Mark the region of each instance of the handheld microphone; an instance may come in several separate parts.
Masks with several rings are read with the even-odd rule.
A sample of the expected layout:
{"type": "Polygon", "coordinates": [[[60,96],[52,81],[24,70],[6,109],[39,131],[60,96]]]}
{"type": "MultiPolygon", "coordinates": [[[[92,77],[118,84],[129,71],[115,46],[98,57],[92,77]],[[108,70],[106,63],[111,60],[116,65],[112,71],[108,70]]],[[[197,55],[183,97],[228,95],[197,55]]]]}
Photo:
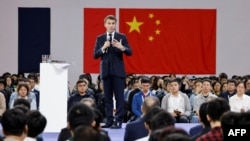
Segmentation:
{"type": "MultiPolygon", "coordinates": [[[[107,36],[107,41],[110,41],[111,37],[110,39],[110,36],[107,36]]],[[[108,52],[108,48],[106,48],[105,50],[106,54],[108,52]]]]}

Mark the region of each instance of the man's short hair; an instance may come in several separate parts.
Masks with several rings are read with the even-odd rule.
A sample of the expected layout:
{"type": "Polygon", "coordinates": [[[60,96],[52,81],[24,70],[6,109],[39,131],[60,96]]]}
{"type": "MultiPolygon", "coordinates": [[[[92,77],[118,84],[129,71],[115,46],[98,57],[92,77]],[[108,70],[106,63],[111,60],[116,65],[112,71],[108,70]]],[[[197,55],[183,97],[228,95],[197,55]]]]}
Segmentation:
{"type": "Polygon", "coordinates": [[[117,20],[115,16],[113,15],[107,15],[104,19],[104,24],[108,19],[111,20],[115,20],[113,21],[117,22],[117,20]]]}
{"type": "Polygon", "coordinates": [[[21,98],[17,98],[19,99],[15,99],[13,106],[14,107],[19,106],[23,106],[30,110],[31,106],[31,104],[30,104],[29,100],[21,98]]]}
{"type": "Polygon", "coordinates": [[[70,127],[71,130],[74,130],[77,126],[82,125],[91,126],[91,125],[94,120],[94,113],[91,107],[87,106],[87,105],[80,102],[79,102],[75,104],[70,108],[68,115],[68,120],[70,127]]]}
{"type": "Polygon", "coordinates": [[[34,137],[36,137],[43,132],[47,124],[47,120],[45,116],[41,114],[38,110],[33,110],[32,112],[31,110],[27,117],[27,120],[28,130],[29,128],[28,133],[28,137],[36,138],[34,137]]]}
{"type": "Polygon", "coordinates": [[[142,106],[145,113],[147,113],[152,110],[152,109],[156,107],[160,107],[160,102],[158,98],[154,96],[147,96],[149,97],[145,97],[144,101],[142,106]]]}
{"type": "Polygon", "coordinates": [[[150,127],[152,131],[154,131],[158,129],[165,128],[169,126],[174,126],[175,124],[175,120],[172,115],[168,112],[164,110],[165,111],[161,111],[153,117],[150,123],[150,127]]]}
{"type": "Polygon", "coordinates": [[[229,79],[227,82],[227,84],[232,83],[236,84],[235,85],[236,87],[237,83],[235,79],[229,79]]]}
{"type": "Polygon", "coordinates": [[[150,80],[150,78],[146,76],[145,76],[141,78],[141,84],[146,83],[151,83],[150,80]]]}
{"type": "Polygon", "coordinates": [[[206,78],[207,79],[203,79],[202,82],[202,83],[207,82],[212,86],[212,84],[211,80],[206,78]]]}
{"type": "Polygon", "coordinates": [[[207,109],[207,113],[213,122],[214,121],[219,121],[223,113],[224,113],[230,110],[230,108],[229,103],[223,98],[219,97],[214,99],[213,99],[209,101],[208,102],[207,109]]]}
{"type": "Polygon", "coordinates": [[[84,78],[83,79],[79,79],[76,83],[76,87],[77,86],[79,85],[77,84],[84,83],[88,85],[88,80],[84,78]]]}
{"type": "Polygon", "coordinates": [[[26,126],[27,117],[26,115],[23,111],[17,108],[14,108],[7,110],[3,113],[1,121],[2,126],[4,134],[6,135],[10,135],[21,136],[26,129],[25,130],[26,126]]]}

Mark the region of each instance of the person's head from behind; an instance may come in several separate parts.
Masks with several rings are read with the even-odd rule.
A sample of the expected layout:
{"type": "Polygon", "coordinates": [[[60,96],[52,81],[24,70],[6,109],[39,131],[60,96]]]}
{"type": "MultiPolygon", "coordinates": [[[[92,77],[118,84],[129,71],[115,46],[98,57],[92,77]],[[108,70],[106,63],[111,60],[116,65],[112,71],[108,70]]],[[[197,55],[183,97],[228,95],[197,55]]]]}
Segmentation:
{"type": "Polygon", "coordinates": [[[27,117],[27,125],[29,130],[28,131],[28,136],[34,138],[35,138],[44,131],[45,128],[47,124],[47,120],[45,116],[41,114],[38,110],[32,110],[34,111],[30,111],[27,117]]]}
{"type": "Polygon", "coordinates": [[[187,135],[185,135],[181,133],[172,133],[170,134],[165,136],[163,139],[159,140],[160,141],[192,141],[192,139],[187,135]]]}
{"type": "Polygon", "coordinates": [[[13,107],[20,106],[26,107],[29,111],[31,107],[29,100],[21,98],[18,99],[17,98],[14,102],[13,107]]]}
{"type": "Polygon", "coordinates": [[[102,114],[99,110],[100,109],[94,108],[93,108],[95,120],[95,126],[94,127],[96,130],[100,130],[101,128],[101,123],[103,119],[103,115],[102,114]]]}
{"type": "Polygon", "coordinates": [[[150,91],[150,87],[151,81],[150,83],[150,78],[146,76],[145,76],[141,78],[141,89],[143,93],[148,93],[149,89],[150,91]]]}
{"type": "Polygon", "coordinates": [[[90,107],[95,108],[96,106],[95,100],[91,98],[87,97],[88,98],[84,98],[79,102],[83,102],[81,103],[85,104],[90,107]]]}
{"type": "Polygon", "coordinates": [[[104,27],[105,27],[107,32],[110,33],[114,32],[116,29],[116,24],[117,20],[115,16],[113,15],[109,15],[105,17],[104,20],[104,27]]]}
{"type": "Polygon", "coordinates": [[[143,118],[144,118],[144,125],[149,132],[150,134],[152,130],[151,124],[152,118],[157,114],[162,111],[165,111],[161,108],[159,107],[155,107],[152,109],[148,112],[147,112],[143,118]]]}
{"type": "Polygon", "coordinates": [[[205,103],[202,103],[199,109],[198,116],[199,116],[199,120],[202,124],[204,127],[210,127],[210,124],[207,118],[207,107],[208,103],[207,102],[203,102],[205,103]]]}
{"type": "Polygon", "coordinates": [[[87,106],[87,105],[80,102],[79,102],[75,104],[70,108],[70,109],[68,113],[68,120],[69,128],[72,132],[77,126],[82,125],[89,126],[93,126],[94,128],[95,124],[94,113],[91,107],[87,106]]]}
{"type": "Polygon", "coordinates": [[[151,131],[154,131],[158,129],[165,128],[169,126],[174,126],[175,124],[175,120],[172,115],[168,112],[164,110],[165,111],[161,111],[154,116],[153,117],[151,121],[150,122],[150,127],[151,131]]]}
{"type": "Polygon", "coordinates": [[[159,135],[158,140],[161,141],[191,141],[191,140],[188,133],[183,129],[181,128],[177,128],[173,126],[169,126],[169,127],[164,128],[159,135]]]}
{"type": "Polygon", "coordinates": [[[207,111],[207,118],[210,123],[211,126],[211,122],[215,122],[220,121],[220,119],[223,113],[224,113],[230,110],[230,108],[229,103],[224,99],[219,97],[214,99],[213,99],[209,101],[208,100],[207,111]]]}
{"type": "Polygon", "coordinates": [[[92,127],[88,126],[85,126],[81,125],[77,127],[74,131],[74,141],[98,141],[98,135],[99,137],[98,131],[94,130],[92,127]]]}
{"type": "MultiPolygon", "coordinates": [[[[228,138],[231,136],[228,136],[230,132],[231,129],[240,128],[238,129],[244,128],[250,125],[248,121],[248,124],[246,124],[246,122],[243,123],[244,119],[243,114],[244,114],[246,113],[235,112],[230,111],[223,113],[220,120],[221,122],[222,131],[224,136],[224,140],[226,141],[230,139],[228,138]],[[242,122],[243,124],[241,124],[242,122]]],[[[248,120],[249,122],[249,119],[248,120]]]]}
{"type": "Polygon", "coordinates": [[[143,114],[146,114],[154,108],[156,107],[160,107],[160,102],[158,98],[154,96],[147,96],[149,97],[145,97],[142,107],[142,110],[143,114]]]}
{"type": "Polygon", "coordinates": [[[23,111],[17,108],[13,108],[8,110],[7,110],[3,113],[1,121],[2,126],[4,135],[5,137],[12,136],[18,137],[23,139],[27,134],[27,126],[26,121],[27,123],[27,117],[25,113],[23,113],[23,111]]]}

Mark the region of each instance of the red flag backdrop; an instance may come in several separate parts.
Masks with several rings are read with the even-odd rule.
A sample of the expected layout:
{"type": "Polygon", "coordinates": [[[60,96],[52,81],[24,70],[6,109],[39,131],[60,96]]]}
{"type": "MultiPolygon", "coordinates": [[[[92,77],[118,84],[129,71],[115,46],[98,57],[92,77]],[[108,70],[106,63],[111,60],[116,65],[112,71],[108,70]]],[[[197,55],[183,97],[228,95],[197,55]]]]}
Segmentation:
{"type": "Polygon", "coordinates": [[[130,57],[126,57],[126,70],[131,73],[150,74],[166,74],[170,73],[183,74],[214,74],[216,71],[216,10],[192,9],[120,9],[120,31],[126,34],[133,51],[133,55],[130,57]]]}
{"type": "Polygon", "coordinates": [[[93,53],[95,42],[95,40],[98,35],[103,33],[107,31],[106,30],[104,26],[104,18],[108,15],[110,14],[115,15],[115,8],[109,8],[111,9],[103,8],[84,8],[83,16],[84,22],[83,20],[84,25],[84,29],[83,34],[84,32],[83,38],[84,36],[83,43],[83,58],[84,62],[83,69],[84,73],[99,73],[99,64],[100,60],[97,60],[93,58],[93,53]]]}
{"type": "MultiPolygon", "coordinates": [[[[216,9],[119,9],[119,31],[126,34],[134,55],[128,57],[124,56],[126,71],[127,73],[146,74],[166,74],[170,73],[183,74],[215,74],[216,70],[216,9]]],[[[93,50],[96,36],[101,33],[105,32],[103,25],[103,19],[106,15],[115,13],[115,9],[85,9],[84,10],[84,72],[95,73],[99,73],[99,61],[93,59],[93,50]]]]}

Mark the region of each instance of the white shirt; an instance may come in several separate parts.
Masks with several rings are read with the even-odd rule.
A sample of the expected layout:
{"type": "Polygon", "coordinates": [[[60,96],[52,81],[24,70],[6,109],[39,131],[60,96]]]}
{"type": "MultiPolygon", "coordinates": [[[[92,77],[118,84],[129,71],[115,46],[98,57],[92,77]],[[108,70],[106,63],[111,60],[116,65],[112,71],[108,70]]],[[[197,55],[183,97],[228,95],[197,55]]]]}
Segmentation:
{"type": "Polygon", "coordinates": [[[241,109],[244,109],[246,111],[250,110],[250,96],[249,96],[245,94],[244,93],[242,97],[239,97],[236,93],[235,95],[229,98],[229,103],[231,110],[231,111],[236,112],[241,112],[241,109]]]}
{"type": "Polygon", "coordinates": [[[177,110],[183,113],[185,112],[185,107],[184,103],[185,103],[184,99],[180,94],[179,92],[177,96],[173,96],[172,92],[168,100],[169,105],[167,111],[171,113],[175,111],[173,110],[177,110]]]}

